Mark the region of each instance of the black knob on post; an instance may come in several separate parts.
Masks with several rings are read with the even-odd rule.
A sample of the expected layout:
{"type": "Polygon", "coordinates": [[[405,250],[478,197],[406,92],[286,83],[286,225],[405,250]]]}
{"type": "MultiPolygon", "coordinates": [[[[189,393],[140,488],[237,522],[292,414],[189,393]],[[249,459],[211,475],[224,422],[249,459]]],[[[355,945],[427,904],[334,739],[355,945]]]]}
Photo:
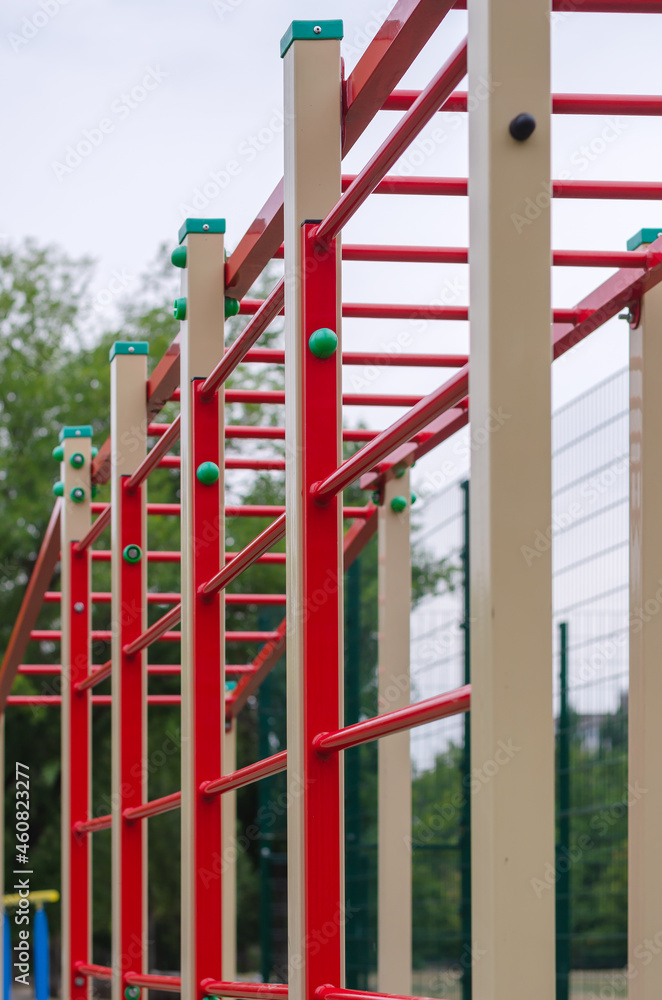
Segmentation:
{"type": "Polygon", "coordinates": [[[525,141],[531,136],[536,127],[536,123],[535,119],[531,114],[525,113],[521,113],[511,120],[509,127],[510,134],[516,141],[525,141]]]}

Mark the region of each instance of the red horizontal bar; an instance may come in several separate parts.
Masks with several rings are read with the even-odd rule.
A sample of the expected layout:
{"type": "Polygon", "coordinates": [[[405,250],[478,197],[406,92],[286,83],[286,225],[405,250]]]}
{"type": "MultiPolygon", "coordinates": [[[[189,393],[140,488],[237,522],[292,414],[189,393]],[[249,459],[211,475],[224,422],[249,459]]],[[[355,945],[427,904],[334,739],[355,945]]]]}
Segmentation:
{"type": "Polygon", "coordinates": [[[466,74],[467,62],[467,39],[457,48],[403,117],[395,128],[367,163],[317,229],[317,238],[320,243],[327,243],[334,238],[376,187],[387,172],[396,162],[415,137],[431,119],[466,74]]]}
{"type": "Polygon", "coordinates": [[[160,989],[164,991],[181,992],[181,978],[159,975],[136,973],[129,972],[125,976],[125,982],[129,985],[142,987],[154,990],[160,989]]]}
{"type": "Polygon", "coordinates": [[[96,979],[105,980],[112,980],[112,968],[94,964],[81,962],[76,962],[74,965],[75,971],[81,975],[96,979]]]}
{"type": "Polygon", "coordinates": [[[471,685],[466,685],[458,689],[355,724],[331,733],[321,733],[315,736],[312,742],[315,749],[320,752],[339,751],[395,733],[410,729],[445,717],[469,711],[470,703],[471,685]]]}
{"type": "MultiPolygon", "coordinates": [[[[349,318],[369,318],[407,320],[412,319],[442,321],[469,321],[469,308],[465,306],[439,306],[435,305],[398,303],[394,304],[372,303],[349,303],[342,306],[342,316],[349,318]]],[[[553,311],[553,322],[572,322],[579,321],[576,310],[557,309],[553,311]]],[[[242,300],[240,312],[246,304],[247,313],[252,309],[255,300],[242,300]]],[[[240,436],[245,437],[249,435],[243,433],[225,436],[240,436]]],[[[343,397],[343,402],[350,403],[348,397],[343,397]]],[[[390,405],[376,401],[374,405],[390,405]]],[[[237,430],[237,426],[230,425],[230,429],[237,430]]],[[[662,197],[662,184],[659,191],[662,197]]],[[[274,402],[282,401],[274,398],[274,402]]]]}
{"type": "MultiPolygon", "coordinates": [[[[662,184],[658,182],[640,181],[603,181],[553,180],[552,185],[552,197],[567,199],[612,199],[635,200],[657,200],[662,198],[662,184]]],[[[373,194],[444,196],[455,196],[466,197],[468,193],[468,182],[466,178],[454,177],[449,178],[429,177],[404,177],[388,175],[374,190],[373,194]]],[[[349,192],[355,177],[351,175],[343,176],[343,189],[349,192]]]]}
{"type": "Polygon", "coordinates": [[[28,675],[53,675],[61,673],[61,664],[41,665],[31,665],[25,664],[18,667],[18,673],[28,675]]]}
{"type": "Polygon", "coordinates": [[[288,995],[288,986],[284,984],[264,983],[226,982],[206,978],[201,980],[200,987],[204,993],[225,997],[247,998],[245,1000],[280,1000],[288,995]]]}
{"type": "MultiPolygon", "coordinates": [[[[285,429],[281,427],[257,427],[241,425],[225,425],[225,437],[233,439],[285,440],[285,429]]],[[[371,440],[381,432],[361,429],[357,430],[343,429],[343,441],[363,442],[371,440]]],[[[163,433],[168,424],[159,424],[151,423],[149,427],[149,433],[155,435],[163,433]]]]}
{"type": "MultiPolygon", "coordinates": [[[[181,558],[181,553],[177,551],[157,551],[147,553],[148,561],[161,562],[178,562],[181,558]]],[[[260,558],[258,561],[264,563],[285,563],[285,553],[268,553],[260,558]]],[[[110,550],[92,550],[92,558],[101,561],[110,561],[111,557],[110,550]]],[[[237,553],[231,552],[226,552],[226,563],[234,558],[237,553]]]]}
{"type": "Polygon", "coordinates": [[[336,987],[329,985],[324,985],[315,989],[314,994],[315,1000],[431,1000],[431,998],[416,998],[411,996],[351,990],[336,987]]]}
{"type": "MultiPolygon", "coordinates": [[[[634,95],[554,94],[552,98],[552,113],[557,114],[608,115],[653,116],[662,115],[662,98],[656,95],[634,95]]],[[[396,90],[385,100],[382,110],[407,111],[418,97],[420,91],[412,90],[396,90]]],[[[439,110],[445,112],[467,112],[467,92],[455,91],[439,110]]]]}
{"type": "MultiPolygon", "coordinates": [[[[345,393],[343,397],[343,405],[392,406],[412,406],[423,397],[419,395],[368,394],[370,393],[359,394],[345,393]]],[[[277,390],[238,390],[226,392],[226,402],[233,402],[251,404],[267,403],[285,405],[285,392],[277,390]]],[[[363,364],[371,364],[364,360],[363,364]]],[[[461,363],[456,366],[461,367],[461,363]]]]}
{"type": "MultiPolygon", "coordinates": [[[[277,632],[267,631],[260,631],[248,632],[242,631],[240,632],[226,632],[226,641],[269,641],[277,636],[277,632]]],[[[30,637],[36,641],[55,641],[61,639],[61,630],[33,630],[30,637]]],[[[112,637],[112,630],[92,630],[91,635],[92,639],[103,641],[110,641],[112,637]]],[[[161,641],[179,642],[181,638],[180,632],[167,632],[159,637],[161,641]]],[[[282,556],[284,562],[285,554],[277,554],[282,556]]],[[[154,698],[161,697],[155,695],[149,697],[154,698]]]]}
{"type": "Polygon", "coordinates": [[[127,808],[123,811],[123,816],[125,820],[129,821],[151,817],[181,808],[181,790],[143,804],[139,806],[127,808]]]}
{"type": "Polygon", "coordinates": [[[287,751],[282,751],[273,756],[244,767],[232,773],[211,781],[202,782],[199,788],[200,792],[209,796],[221,793],[247,785],[261,779],[284,771],[287,767],[287,751]]]}
{"type": "Polygon", "coordinates": [[[181,432],[180,415],[177,415],[170,425],[168,431],[157,444],[153,446],[131,477],[126,485],[126,489],[132,492],[145,481],[148,476],[159,464],[161,460],[180,438],[181,432]]]}
{"type": "MultiPolygon", "coordinates": [[[[10,695],[7,702],[18,705],[31,705],[52,706],[61,705],[61,696],[57,695],[10,695]]],[[[169,705],[181,703],[181,696],[177,694],[154,694],[147,697],[147,703],[151,705],[169,705]]],[[[93,705],[109,706],[111,702],[111,695],[95,695],[90,697],[93,705]]],[[[262,633],[259,635],[271,635],[271,633],[262,633]]],[[[174,633],[178,638],[180,633],[174,633]]]]}
{"type": "Polygon", "coordinates": [[[100,514],[87,532],[75,547],[75,552],[84,552],[97,539],[110,524],[111,516],[111,509],[109,504],[104,506],[100,514]]]}
{"type": "Polygon", "coordinates": [[[204,382],[201,392],[204,398],[209,398],[218,387],[223,384],[270,324],[281,312],[284,302],[284,279],[281,279],[266,299],[261,302],[254,316],[224,355],[220,362],[204,382]]]}
{"type": "Polygon", "coordinates": [[[210,597],[224,588],[234,580],[275,544],[285,536],[286,526],[286,517],[284,511],[273,523],[237,554],[235,558],[198,590],[200,595],[210,597]]]}
{"type": "MultiPolygon", "coordinates": [[[[429,354],[366,352],[344,352],[342,356],[342,364],[352,366],[372,365],[402,367],[462,367],[468,360],[467,355],[429,354]]],[[[271,349],[262,349],[254,353],[260,355],[254,360],[272,364],[284,364],[284,352],[271,349]]],[[[348,403],[348,397],[344,396],[344,402],[348,403]]]]}
{"type": "Polygon", "coordinates": [[[468,394],[468,364],[440,387],[426,397],[381,434],[371,443],[363,447],[322,482],[316,484],[312,491],[313,495],[319,502],[323,502],[338,494],[362,474],[368,471],[397,447],[409,440],[435,418],[458,404],[468,394]]]}
{"type": "MultiPolygon", "coordinates": [[[[281,471],[285,469],[285,463],[283,459],[260,459],[244,458],[226,457],[225,462],[225,470],[231,470],[238,469],[260,471],[281,471]]],[[[178,456],[166,456],[160,463],[160,467],[175,468],[181,468],[181,458],[178,456]]],[[[273,352],[278,354],[283,355],[283,352],[273,352]]]]}

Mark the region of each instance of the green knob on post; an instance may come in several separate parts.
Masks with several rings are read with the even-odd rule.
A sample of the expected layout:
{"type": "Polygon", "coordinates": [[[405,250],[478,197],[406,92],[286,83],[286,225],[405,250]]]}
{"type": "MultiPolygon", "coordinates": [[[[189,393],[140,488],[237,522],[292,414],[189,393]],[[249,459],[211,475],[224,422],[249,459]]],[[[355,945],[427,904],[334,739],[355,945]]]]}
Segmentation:
{"type": "Polygon", "coordinates": [[[84,488],[80,487],[74,487],[70,492],[70,496],[71,500],[75,503],[81,503],[85,498],[85,492],[84,488]]]}
{"type": "Polygon", "coordinates": [[[224,304],[224,310],[225,318],[227,319],[237,315],[240,309],[240,305],[239,300],[229,297],[225,297],[224,304]]]}
{"type": "Polygon", "coordinates": [[[200,463],[196,471],[196,477],[201,484],[208,485],[212,485],[218,481],[220,476],[220,470],[217,464],[210,461],[200,463]]]}
{"type": "Polygon", "coordinates": [[[64,485],[62,481],[57,481],[53,486],[52,490],[54,495],[57,497],[63,497],[64,493],[64,485]]]}
{"type": "Polygon", "coordinates": [[[326,359],[332,356],[336,352],[338,344],[338,338],[335,332],[328,328],[321,328],[313,332],[309,339],[309,348],[314,356],[321,359],[326,359]]]}
{"type": "Polygon", "coordinates": [[[96,457],[96,454],[97,456],[99,450],[97,446],[92,446],[91,450],[91,454],[92,458],[96,457]]]}
{"type": "Polygon", "coordinates": [[[391,501],[391,509],[396,513],[401,513],[406,509],[407,505],[407,499],[403,496],[395,496],[391,501]]]}
{"type": "Polygon", "coordinates": [[[180,321],[184,321],[186,319],[187,303],[185,296],[175,299],[173,311],[174,318],[180,321]]]}
{"type": "Polygon", "coordinates": [[[91,496],[93,500],[97,495],[98,493],[98,488],[96,485],[92,485],[91,488],[91,496]]]}
{"type": "Polygon", "coordinates": [[[374,491],[371,495],[371,500],[376,506],[380,506],[382,503],[382,497],[380,491],[374,491]]]}
{"type": "Polygon", "coordinates": [[[417,498],[415,493],[414,495],[413,491],[411,494],[411,504],[413,505],[416,501],[417,498]]]}
{"type": "Polygon", "coordinates": [[[139,545],[133,544],[129,544],[124,549],[122,554],[125,561],[132,564],[140,562],[142,555],[142,551],[139,545]]]}
{"type": "Polygon", "coordinates": [[[58,462],[62,462],[64,457],[64,449],[62,445],[57,445],[52,451],[52,457],[58,462]]]}
{"type": "Polygon", "coordinates": [[[171,261],[174,266],[180,268],[186,268],[187,264],[187,248],[184,246],[177,246],[172,252],[171,257],[171,261]]]}
{"type": "Polygon", "coordinates": [[[77,468],[82,468],[85,462],[84,454],[77,452],[72,454],[70,458],[70,463],[72,467],[77,468]]]}
{"type": "Polygon", "coordinates": [[[394,474],[397,479],[403,478],[406,473],[406,468],[407,467],[403,466],[401,467],[396,469],[394,474]]]}
{"type": "Polygon", "coordinates": [[[124,995],[127,1000],[136,1000],[140,997],[141,991],[140,987],[136,986],[127,986],[124,991],[124,995]]]}

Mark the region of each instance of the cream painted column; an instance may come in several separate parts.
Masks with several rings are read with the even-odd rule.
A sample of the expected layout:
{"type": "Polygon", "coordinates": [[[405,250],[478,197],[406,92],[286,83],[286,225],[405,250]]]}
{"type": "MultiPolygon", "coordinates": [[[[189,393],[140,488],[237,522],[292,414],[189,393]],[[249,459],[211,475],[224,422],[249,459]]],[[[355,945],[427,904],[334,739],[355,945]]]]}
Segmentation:
{"type": "MultiPolygon", "coordinates": [[[[124,1000],[123,974],[129,971],[147,971],[148,952],[147,939],[148,918],[147,907],[147,821],[140,821],[142,864],[142,884],[131,887],[136,907],[141,908],[142,939],[133,943],[132,954],[124,954],[122,940],[126,935],[122,930],[123,899],[128,887],[123,886],[122,829],[124,822],[122,812],[127,795],[122,769],[123,730],[122,691],[124,658],[122,654],[123,624],[130,620],[140,634],[147,626],[145,605],[128,608],[122,592],[123,547],[122,542],[122,480],[134,473],[145,456],[147,441],[146,397],[148,344],[144,342],[115,342],[110,353],[111,385],[111,446],[110,469],[111,507],[111,610],[112,632],[111,648],[112,662],[111,685],[111,764],[112,862],[111,885],[112,932],[112,1000],[124,1000]]],[[[136,778],[130,805],[137,805],[147,800],[147,767],[142,767],[142,775],[136,778]]],[[[131,670],[141,671],[143,687],[146,691],[146,656],[144,650],[133,658],[131,670]]],[[[145,699],[141,709],[142,759],[146,759],[147,704],[145,699]]],[[[142,574],[141,593],[145,594],[147,582],[147,545],[144,543],[140,569],[142,574]]],[[[146,487],[142,486],[142,539],[146,540],[146,487]]]]}
{"type": "Polygon", "coordinates": [[[88,818],[91,798],[91,702],[88,694],[74,694],[73,685],[86,677],[90,662],[89,553],[76,557],[73,553],[73,543],[82,539],[91,525],[91,446],[92,428],[88,426],[63,427],[60,433],[60,471],[63,497],[61,523],[61,673],[60,682],[61,704],[61,869],[62,984],[69,1000],[80,1000],[90,995],[89,981],[75,974],[73,966],[76,960],[90,960],[92,938],[91,904],[80,888],[91,886],[91,844],[88,836],[78,837],[73,833],[73,823],[88,818]],[[81,601],[81,570],[85,576],[85,595],[81,601]],[[73,559],[82,561],[72,570],[73,559]]]}
{"type": "MultiPolygon", "coordinates": [[[[306,808],[306,749],[304,743],[303,676],[303,648],[306,601],[303,567],[302,517],[303,513],[302,345],[301,228],[304,221],[322,220],[341,194],[341,76],[340,43],[343,23],[336,21],[294,21],[280,44],[284,63],[285,157],[284,206],[286,389],[287,623],[287,707],[288,787],[292,800],[288,808],[288,979],[290,1000],[306,1000],[306,948],[305,911],[306,867],[304,824],[306,808]]],[[[342,582],[342,552],[338,553],[337,579],[342,582]]],[[[338,238],[338,270],[340,274],[340,242],[338,238]]],[[[340,286],[336,316],[340,318],[340,286]]],[[[336,353],[337,363],[341,364],[341,348],[336,353]]],[[[344,925],[337,929],[344,942],[344,925]]],[[[342,672],[339,668],[339,684],[342,693],[342,672]]]]}
{"type": "Polygon", "coordinates": [[[176,314],[183,320],[180,330],[181,385],[181,592],[182,596],[181,643],[182,803],[181,964],[182,1000],[198,1000],[201,978],[224,979],[224,947],[222,886],[225,875],[218,859],[222,844],[222,797],[206,799],[199,790],[201,782],[222,775],[225,716],[224,689],[224,592],[206,602],[197,590],[224,565],[225,538],[224,489],[223,387],[206,403],[200,395],[202,384],[220,360],[224,351],[224,219],[186,219],[179,232],[179,242],[187,250],[176,314]],[[206,485],[196,477],[196,469],[204,462],[212,462],[220,468],[218,481],[206,485]],[[215,511],[209,511],[209,497],[215,497],[215,511]]]}
{"type": "Polygon", "coordinates": [[[555,943],[554,892],[535,888],[555,861],[554,770],[551,634],[551,552],[527,556],[538,531],[546,532],[551,524],[550,100],[550,0],[469,0],[469,94],[476,99],[470,115],[470,238],[471,334],[470,381],[472,450],[471,481],[471,586],[472,773],[480,776],[472,803],[473,991],[480,1000],[553,1000],[555,993],[555,943]],[[522,113],[534,116],[536,126],[529,138],[519,142],[510,134],[510,123],[522,113]]]}
{"type": "MultiPolygon", "coordinates": [[[[662,706],[662,616],[659,612],[662,574],[662,462],[659,451],[662,440],[662,286],[657,285],[642,297],[640,322],[630,333],[630,605],[628,834],[629,856],[629,911],[628,930],[629,962],[635,973],[628,980],[629,1000],[658,1000],[662,995],[662,955],[659,948],[649,944],[660,941],[662,929],[662,867],[660,863],[660,841],[662,826],[662,728],[659,717],[662,706]]],[[[645,249],[648,244],[640,244],[632,249],[645,249]]]]}
{"type": "MultiPolygon", "coordinates": [[[[412,990],[412,867],[411,844],[411,775],[410,732],[406,731],[378,740],[378,991],[385,993],[409,995],[412,990]]],[[[411,600],[410,475],[408,468],[400,479],[389,479],[384,486],[382,504],[379,509],[378,546],[379,620],[378,669],[378,702],[380,714],[405,707],[410,703],[410,622],[411,600]]]]}
{"type": "MultiPolygon", "coordinates": [[[[223,916],[222,920],[223,930],[222,942],[223,950],[223,975],[225,981],[236,981],[237,925],[236,867],[237,861],[237,851],[236,847],[237,831],[236,790],[224,792],[221,797],[222,813],[222,857],[228,859],[223,875],[222,893],[223,899],[223,916]]],[[[225,775],[236,771],[237,720],[233,719],[230,723],[226,723],[223,767],[225,775]]]]}

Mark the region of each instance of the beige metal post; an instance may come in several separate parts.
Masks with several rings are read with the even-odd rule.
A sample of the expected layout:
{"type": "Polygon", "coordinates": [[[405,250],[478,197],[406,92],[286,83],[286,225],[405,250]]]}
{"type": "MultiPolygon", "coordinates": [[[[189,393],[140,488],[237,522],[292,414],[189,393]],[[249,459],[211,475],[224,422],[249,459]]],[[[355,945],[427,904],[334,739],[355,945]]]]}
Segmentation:
{"type": "MultiPolygon", "coordinates": [[[[408,731],[378,740],[378,988],[380,992],[409,995],[412,990],[411,772],[410,735],[408,731]]],[[[391,479],[385,482],[382,505],[379,510],[378,558],[379,604],[378,691],[380,714],[407,706],[410,702],[410,621],[411,599],[410,476],[408,468],[400,479],[391,479]],[[403,499],[406,507],[400,510],[403,499]]]]}
{"type": "Polygon", "coordinates": [[[470,375],[472,453],[471,578],[472,773],[478,782],[472,804],[473,990],[479,1000],[552,1000],[555,994],[554,887],[542,891],[538,884],[555,861],[554,808],[554,748],[551,641],[551,552],[528,555],[538,533],[551,527],[550,280],[550,0],[470,0],[469,7],[470,211],[471,354],[470,375]],[[536,127],[530,138],[518,142],[510,133],[509,124],[523,112],[535,117],[536,127]]]}
{"type": "MultiPolygon", "coordinates": [[[[305,854],[304,831],[305,787],[302,779],[305,773],[302,671],[303,626],[306,612],[302,562],[301,514],[303,509],[302,485],[301,342],[301,225],[308,220],[321,220],[333,206],[341,194],[341,69],[339,36],[327,37],[328,22],[319,22],[319,33],[296,32],[296,26],[313,27],[313,22],[294,22],[280,49],[284,60],[285,158],[284,215],[286,350],[286,369],[287,553],[287,618],[288,622],[287,701],[288,788],[292,790],[292,801],[288,809],[288,882],[289,1000],[305,1000],[305,854]]],[[[336,579],[342,580],[341,552],[336,579]]],[[[337,314],[340,318],[340,286],[337,314]]],[[[342,669],[338,672],[342,692],[342,669]]],[[[338,349],[337,364],[342,360],[338,349]]],[[[344,937],[344,927],[337,931],[344,937]]]]}
{"type": "MultiPolygon", "coordinates": [[[[224,860],[224,868],[222,889],[223,899],[223,974],[225,981],[236,981],[237,919],[236,875],[237,855],[237,825],[236,790],[222,794],[222,856],[224,860]]],[[[224,773],[229,774],[236,770],[236,731],[237,723],[236,719],[227,725],[224,743],[224,758],[223,763],[224,773]]]]}
{"type": "MultiPolygon", "coordinates": [[[[223,389],[219,390],[218,409],[219,446],[214,456],[208,447],[204,456],[219,465],[220,508],[214,526],[210,526],[203,546],[196,547],[193,500],[196,478],[193,388],[209,375],[222,356],[224,349],[224,245],[225,221],[221,219],[187,219],[180,230],[180,243],[186,247],[186,268],[182,270],[181,296],[186,300],[186,317],[181,326],[181,582],[182,604],[181,633],[182,817],[181,956],[182,1000],[195,1000],[199,995],[199,974],[224,978],[223,960],[225,951],[222,941],[215,942],[217,956],[215,968],[201,973],[199,963],[208,964],[208,945],[201,949],[200,938],[209,936],[208,929],[197,924],[201,908],[196,905],[196,896],[202,886],[200,867],[210,872],[204,883],[215,897],[218,878],[224,879],[222,864],[214,871],[211,857],[196,858],[196,834],[201,832],[199,819],[201,800],[196,781],[201,748],[206,734],[196,729],[196,717],[205,688],[198,679],[207,677],[213,686],[221,685],[218,703],[213,706],[214,726],[220,739],[212,769],[217,776],[223,773],[222,746],[225,717],[223,678],[210,678],[208,664],[218,658],[218,667],[222,669],[224,592],[219,595],[221,616],[219,634],[209,638],[209,656],[196,661],[194,654],[195,613],[198,599],[195,578],[196,557],[214,558],[220,569],[225,547],[224,497],[223,389]]],[[[221,801],[206,806],[221,813],[221,801]]],[[[222,887],[218,887],[218,900],[220,909],[222,887]]],[[[215,847],[217,855],[223,845],[219,842],[215,847]]]]}
{"type": "MultiPolygon", "coordinates": [[[[71,694],[72,674],[78,681],[84,675],[90,662],[89,629],[85,664],[73,664],[71,626],[72,592],[71,581],[72,543],[81,539],[91,525],[91,427],[66,427],[61,434],[62,459],[60,468],[63,493],[61,525],[61,675],[60,680],[62,701],[61,706],[61,863],[62,885],[61,917],[62,937],[62,984],[80,997],[89,995],[89,982],[79,982],[72,968],[72,942],[75,949],[87,943],[87,956],[91,955],[92,928],[91,919],[91,907],[88,907],[85,941],[72,941],[71,859],[72,851],[72,823],[81,816],[72,817],[72,798],[75,793],[71,780],[72,764],[72,713],[71,694]],[[84,464],[79,469],[71,465],[71,458],[76,452],[84,457],[84,464]],[[72,490],[84,490],[84,498],[78,502],[72,500],[72,490]]],[[[86,702],[75,709],[86,720],[87,740],[81,739],[87,746],[87,760],[91,760],[91,703],[88,694],[83,696],[86,702]]],[[[77,794],[79,802],[84,798],[89,809],[91,785],[91,770],[88,765],[86,792],[81,796],[77,794]]],[[[87,885],[91,885],[91,851],[87,849],[87,885]]],[[[80,611],[90,623],[90,605],[80,611]]],[[[84,730],[78,729],[79,737],[84,730]]]]}
{"type": "Polygon", "coordinates": [[[662,954],[659,945],[662,935],[662,867],[660,863],[660,839],[662,828],[662,727],[659,720],[662,703],[662,672],[660,668],[662,645],[662,584],[662,475],[660,469],[660,443],[662,439],[662,393],[659,385],[662,371],[662,286],[655,286],[642,298],[640,321],[630,336],[630,609],[628,838],[629,844],[629,964],[635,974],[628,979],[629,1000],[658,1000],[662,995],[662,954]]]}
{"type": "MultiPolygon", "coordinates": [[[[147,902],[147,822],[141,822],[142,854],[144,860],[142,884],[131,887],[136,906],[142,909],[143,939],[135,942],[130,955],[122,954],[122,893],[127,891],[122,884],[122,811],[124,804],[122,769],[123,721],[121,709],[122,691],[122,622],[127,614],[137,617],[139,632],[146,628],[146,603],[129,609],[124,606],[121,583],[122,557],[121,506],[121,480],[131,475],[146,455],[147,425],[145,403],[145,389],[147,382],[147,344],[117,342],[111,350],[111,441],[110,476],[111,498],[111,619],[112,623],[111,724],[111,764],[112,864],[111,885],[112,907],[112,1000],[123,1000],[123,972],[147,972],[148,950],[146,932],[148,925],[147,902]]],[[[143,767],[142,774],[136,782],[135,792],[141,803],[147,800],[147,768],[143,767]]],[[[142,672],[144,686],[146,682],[146,657],[144,651],[135,655],[131,669],[142,672]]],[[[142,706],[142,759],[146,760],[147,699],[142,706]]],[[[146,544],[140,566],[142,577],[141,591],[145,595],[147,583],[146,544]]],[[[142,537],[146,540],[146,520],[145,487],[142,493],[142,537]]]]}

